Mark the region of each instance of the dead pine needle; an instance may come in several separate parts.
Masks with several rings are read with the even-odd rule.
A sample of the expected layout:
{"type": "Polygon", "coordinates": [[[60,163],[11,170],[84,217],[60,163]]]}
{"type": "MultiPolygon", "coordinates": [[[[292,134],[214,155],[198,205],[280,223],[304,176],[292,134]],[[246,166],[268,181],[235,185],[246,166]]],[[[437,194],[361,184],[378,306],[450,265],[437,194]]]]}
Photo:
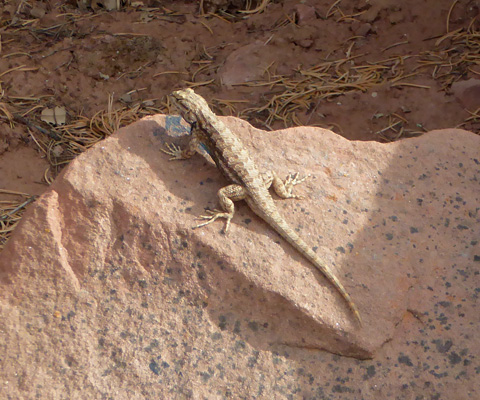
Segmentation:
{"type": "Polygon", "coordinates": [[[197,82],[183,81],[189,88],[194,88],[202,86],[205,86],[210,84],[214,82],[215,80],[216,79],[212,79],[210,80],[201,82],[197,82]]]}
{"type": "Polygon", "coordinates": [[[392,84],[391,87],[398,87],[403,86],[419,88],[424,89],[431,89],[431,86],[417,84],[401,82],[397,82],[392,84]]]}
{"type": "Polygon", "coordinates": [[[214,34],[212,29],[203,21],[200,21],[200,22],[210,33],[212,35],[214,34]]]}
{"type": "Polygon", "coordinates": [[[20,220],[24,212],[26,207],[36,199],[36,196],[34,196],[24,193],[0,189],[0,194],[9,196],[11,195],[15,197],[14,199],[0,201],[0,250],[3,248],[17,224],[20,220]]]}
{"type": "Polygon", "coordinates": [[[446,21],[446,31],[448,34],[449,30],[450,18],[453,10],[455,6],[458,2],[458,0],[455,0],[452,4],[449,10],[446,21]]]}
{"type": "Polygon", "coordinates": [[[386,51],[395,47],[397,47],[405,44],[409,44],[409,42],[407,39],[406,41],[398,42],[390,45],[386,47],[381,50],[382,53],[386,51]]]}
{"type": "Polygon", "coordinates": [[[327,12],[325,18],[326,19],[327,19],[334,14],[335,14],[336,11],[334,12],[331,11],[339,4],[341,0],[336,0],[330,7],[327,12]]]}
{"type": "Polygon", "coordinates": [[[247,14],[253,14],[262,12],[266,7],[268,4],[270,0],[262,0],[258,7],[252,10],[239,10],[240,13],[247,14]]]}

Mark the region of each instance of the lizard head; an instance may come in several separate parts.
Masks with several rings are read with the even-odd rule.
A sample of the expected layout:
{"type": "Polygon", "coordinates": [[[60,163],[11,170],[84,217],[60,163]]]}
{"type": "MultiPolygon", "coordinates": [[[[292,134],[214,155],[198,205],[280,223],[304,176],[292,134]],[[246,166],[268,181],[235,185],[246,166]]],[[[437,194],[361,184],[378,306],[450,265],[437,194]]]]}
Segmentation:
{"type": "Polygon", "coordinates": [[[206,112],[211,112],[207,102],[200,96],[195,93],[192,88],[188,88],[176,91],[175,91],[169,95],[170,101],[174,104],[181,114],[185,121],[191,124],[197,122],[199,116],[206,112]]]}

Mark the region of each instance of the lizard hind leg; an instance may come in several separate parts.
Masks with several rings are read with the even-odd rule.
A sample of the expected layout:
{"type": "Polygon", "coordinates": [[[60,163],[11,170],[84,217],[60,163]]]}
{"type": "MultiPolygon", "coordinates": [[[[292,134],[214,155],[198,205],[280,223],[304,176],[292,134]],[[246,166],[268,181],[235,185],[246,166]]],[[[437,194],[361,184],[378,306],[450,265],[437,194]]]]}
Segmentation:
{"type": "Polygon", "coordinates": [[[222,210],[215,209],[213,210],[204,210],[208,215],[202,215],[197,219],[206,220],[206,221],[194,227],[194,229],[202,227],[211,223],[220,218],[225,218],[226,220],[225,226],[222,232],[227,233],[230,225],[230,222],[234,214],[234,201],[244,200],[246,196],[246,192],[243,186],[237,184],[233,184],[224,187],[219,190],[217,194],[219,199],[220,205],[222,210]]]}

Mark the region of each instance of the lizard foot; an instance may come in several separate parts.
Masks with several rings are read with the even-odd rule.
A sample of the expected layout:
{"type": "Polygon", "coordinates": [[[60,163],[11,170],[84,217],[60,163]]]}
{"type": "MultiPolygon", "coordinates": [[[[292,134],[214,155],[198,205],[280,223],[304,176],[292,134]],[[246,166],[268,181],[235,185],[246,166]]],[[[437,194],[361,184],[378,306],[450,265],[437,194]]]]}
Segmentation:
{"type": "Polygon", "coordinates": [[[310,174],[300,179],[299,178],[299,174],[298,172],[293,174],[289,174],[283,183],[285,187],[286,192],[289,198],[303,199],[303,196],[294,194],[293,191],[294,186],[299,184],[303,182],[310,177],[310,174]]]}
{"type": "Polygon", "coordinates": [[[168,155],[173,156],[168,160],[182,160],[186,159],[181,148],[172,143],[168,144],[165,144],[166,149],[159,149],[163,152],[168,155]]]}
{"type": "Polygon", "coordinates": [[[208,220],[207,221],[198,225],[193,227],[193,229],[196,229],[204,226],[209,224],[213,222],[219,218],[225,218],[226,220],[225,229],[224,227],[223,232],[226,233],[227,232],[230,225],[230,222],[233,216],[229,213],[224,212],[216,209],[212,210],[205,210],[205,212],[209,215],[202,215],[197,218],[203,220],[208,220]]]}

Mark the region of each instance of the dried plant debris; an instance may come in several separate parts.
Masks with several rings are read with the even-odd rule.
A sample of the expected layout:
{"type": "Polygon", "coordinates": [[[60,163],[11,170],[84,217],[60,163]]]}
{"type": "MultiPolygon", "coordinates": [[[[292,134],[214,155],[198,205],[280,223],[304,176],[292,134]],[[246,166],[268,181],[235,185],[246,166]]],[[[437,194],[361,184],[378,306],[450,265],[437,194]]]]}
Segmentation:
{"type": "Polygon", "coordinates": [[[200,0],[200,12],[203,14],[207,13],[211,13],[230,14],[231,15],[236,13],[246,15],[256,14],[264,11],[271,0],[200,0]]]}
{"type": "Polygon", "coordinates": [[[0,189],[1,199],[10,198],[6,200],[0,200],[0,250],[2,249],[13,231],[16,225],[20,220],[24,212],[27,205],[34,201],[36,197],[25,193],[11,191],[0,189]]]}
{"type": "Polygon", "coordinates": [[[78,1],[79,7],[85,9],[90,8],[94,10],[99,10],[104,9],[108,11],[121,10],[127,4],[127,0],[81,0],[78,1]]]}
{"type": "Polygon", "coordinates": [[[427,131],[419,124],[417,124],[416,129],[409,128],[409,121],[404,117],[396,113],[387,115],[379,114],[373,116],[373,118],[383,122],[386,118],[387,120],[385,126],[381,129],[375,132],[375,134],[378,138],[380,140],[384,142],[393,142],[398,140],[404,138],[419,136],[427,131]]]}
{"type": "Polygon", "coordinates": [[[425,52],[421,55],[421,59],[418,61],[419,65],[415,68],[416,70],[429,68],[433,78],[442,82],[442,90],[448,90],[454,82],[465,79],[470,75],[476,76],[480,75],[480,32],[478,29],[478,22],[475,18],[467,28],[461,28],[446,34],[436,40],[435,45],[435,50],[425,52]]]}
{"type": "Polygon", "coordinates": [[[470,115],[470,116],[465,119],[462,123],[457,126],[457,128],[460,128],[465,129],[472,132],[480,132],[480,108],[477,108],[476,110],[472,112],[468,111],[470,115]]]}
{"type": "Polygon", "coordinates": [[[307,69],[297,69],[295,76],[289,76],[272,74],[268,71],[268,80],[261,82],[254,82],[246,83],[247,86],[265,86],[269,87],[266,97],[270,96],[263,107],[250,108],[243,111],[240,116],[248,118],[268,128],[276,121],[283,121],[285,127],[296,125],[305,125],[305,121],[299,121],[296,113],[304,109],[309,113],[315,112],[320,102],[355,91],[364,92],[376,86],[389,82],[392,86],[415,85],[400,81],[412,77],[416,74],[405,74],[404,60],[411,56],[398,56],[372,63],[356,64],[356,55],[347,58],[333,61],[325,61],[307,69]]]}
{"type": "Polygon", "coordinates": [[[66,121],[66,111],[64,107],[57,107],[59,106],[52,108],[44,108],[41,113],[41,120],[49,124],[56,126],[60,125],[64,125],[66,121]]]}
{"type": "Polygon", "coordinates": [[[55,138],[44,136],[41,141],[41,146],[44,150],[55,175],[58,173],[61,167],[67,164],[78,155],[124,126],[128,125],[145,116],[161,112],[161,110],[153,107],[153,102],[144,102],[128,107],[122,107],[114,110],[112,104],[114,100],[110,99],[109,107],[97,113],[91,118],[80,116],[70,123],[55,128],[56,136],[55,138]]]}
{"type": "Polygon", "coordinates": [[[33,140],[49,162],[50,166],[44,175],[45,182],[50,183],[63,167],[78,155],[99,141],[107,137],[120,128],[129,124],[147,115],[151,115],[163,111],[154,107],[155,99],[135,102],[133,99],[139,90],[134,90],[123,95],[122,100],[127,105],[117,109],[113,109],[113,99],[110,95],[109,103],[106,110],[99,111],[93,117],[77,116],[70,117],[70,122],[66,124],[66,108],[58,106],[46,107],[40,104],[50,100],[46,98],[36,98],[0,97],[0,121],[8,122],[12,126],[16,124],[21,124],[27,127],[28,134],[33,140]]]}

